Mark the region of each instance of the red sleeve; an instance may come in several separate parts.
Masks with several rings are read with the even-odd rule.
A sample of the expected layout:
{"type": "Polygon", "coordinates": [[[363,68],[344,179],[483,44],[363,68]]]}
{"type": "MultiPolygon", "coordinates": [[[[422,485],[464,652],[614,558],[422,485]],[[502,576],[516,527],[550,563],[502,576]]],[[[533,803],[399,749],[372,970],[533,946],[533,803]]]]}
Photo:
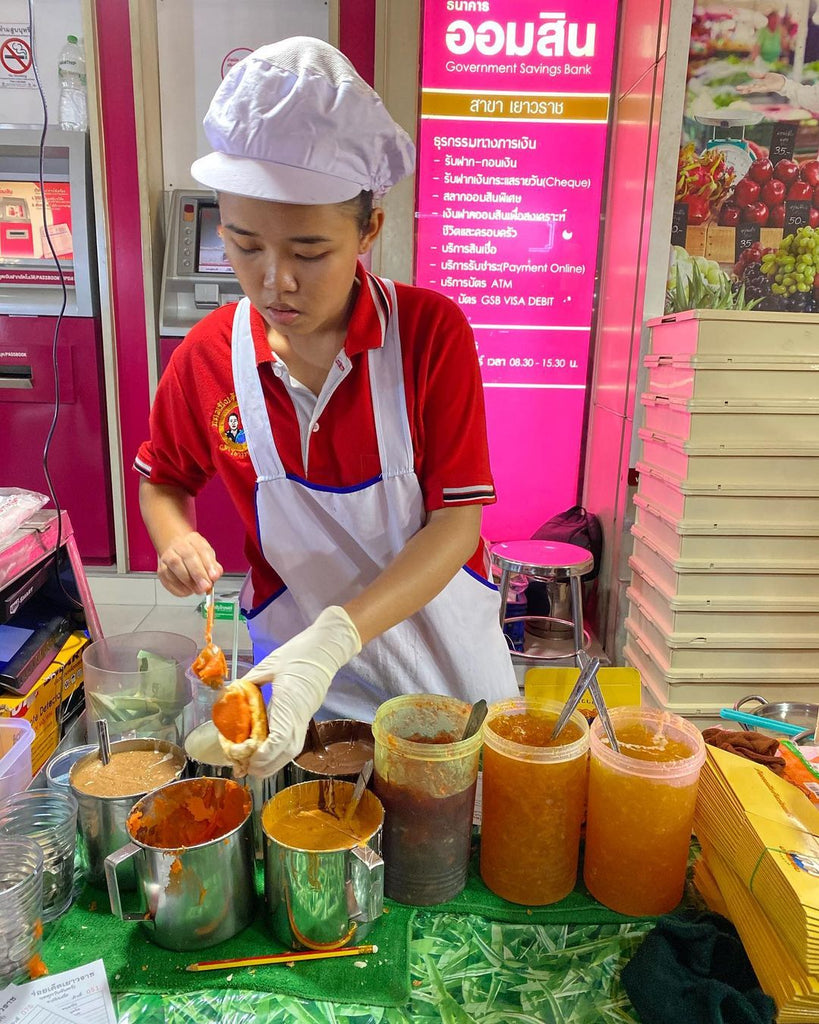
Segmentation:
{"type": "Polygon", "coordinates": [[[471,328],[459,308],[447,298],[434,292],[398,286],[398,307],[405,366],[405,381],[411,382],[414,393],[407,396],[410,410],[417,471],[427,511],[465,504],[490,504],[496,500],[489,462],[483,390],[475,344],[471,328]]]}
{"type": "Polygon", "coordinates": [[[192,330],[173,354],[160,380],[150,413],[150,438],[141,444],[134,463],[134,468],[153,483],[181,487],[194,496],[215,473],[209,428],[215,381],[221,374],[218,364],[225,357],[214,352],[221,347],[216,337],[203,330],[205,321],[192,330]]]}

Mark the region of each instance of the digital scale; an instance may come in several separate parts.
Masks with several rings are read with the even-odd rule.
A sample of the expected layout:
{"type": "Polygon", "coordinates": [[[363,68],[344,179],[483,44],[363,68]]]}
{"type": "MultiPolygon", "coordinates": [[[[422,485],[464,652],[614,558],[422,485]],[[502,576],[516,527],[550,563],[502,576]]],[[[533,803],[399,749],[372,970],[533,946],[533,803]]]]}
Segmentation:
{"type": "Polygon", "coordinates": [[[703,152],[715,149],[723,154],[727,167],[735,172],[735,182],[743,178],[756,158],[745,136],[745,128],[759,123],[765,118],[761,112],[746,110],[736,111],[726,110],[707,115],[695,115],[694,120],[701,124],[711,127],[711,136],[703,152]],[[729,133],[737,131],[739,134],[736,138],[729,133]]]}

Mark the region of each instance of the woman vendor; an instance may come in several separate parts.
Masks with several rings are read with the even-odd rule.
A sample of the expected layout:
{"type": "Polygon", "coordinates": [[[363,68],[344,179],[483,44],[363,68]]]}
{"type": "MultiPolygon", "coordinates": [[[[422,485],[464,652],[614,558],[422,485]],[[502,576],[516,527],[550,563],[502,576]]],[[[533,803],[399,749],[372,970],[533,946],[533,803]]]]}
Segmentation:
{"type": "Polygon", "coordinates": [[[158,555],[158,577],[173,595],[204,594],[223,573],[212,545],[196,531],[193,498],[212,475],[222,476],[245,532],[250,571],[242,595],[257,664],[248,678],[259,684],[272,680],[268,738],[258,748],[233,750],[234,759],[253,774],[269,775],[299,753],[312,715],[371,720],[379,703],[399,693],[423,691],[494,700],[518,695],[509,652],[498,623],[499,595],[488,579],[480,527],[482,506],[495,500],[488,458],[481,382],[472,331],[456,305],[439,294],[374,277],[360,263],[380,233],[385,215],[372,201],[414,170],[414,145],[342,54],[323,41],[299,36],[260,48],[230,70],[211,101],[203,126],[214,151],[193,163],[192,176],[218,194],[223,245],[246,298],[212,312],[188,333],[162,376],[151,413],[150,436],[136,457],[142,514],[158,555]]]}

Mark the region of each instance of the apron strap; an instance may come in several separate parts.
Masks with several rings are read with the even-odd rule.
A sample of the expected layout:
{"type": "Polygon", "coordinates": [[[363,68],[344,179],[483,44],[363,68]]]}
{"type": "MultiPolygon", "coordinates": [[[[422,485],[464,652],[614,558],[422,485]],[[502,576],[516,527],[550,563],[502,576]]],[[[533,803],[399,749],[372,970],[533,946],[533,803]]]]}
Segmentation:
{"type": "Polygon", "coordinates": [[[257,481],[285,477],[285,471],[275,444],[256,362],[255,352],[250,323],[251,301],[245,296],[238,304],[233,318],[231,347],[234,386],[249,454],[257,476],[257,481]]]}
{"type": "MultiPolygon", "coordinates": [[[[390,301],[391,312],[385,331],[383,347],[370,350],[368,356],[372,403],[383,478],[389,478],[414,472],[414,455],[407,409],[401,342],[399,333],[396,290],[392,280],[378,279],[386,288],[390,301]]],[[[376,287],[368,275],[368,281],[371,291],[376,287]]],[[[379,307],[377,296],[373,294],[374,303],[379,307]]]]}

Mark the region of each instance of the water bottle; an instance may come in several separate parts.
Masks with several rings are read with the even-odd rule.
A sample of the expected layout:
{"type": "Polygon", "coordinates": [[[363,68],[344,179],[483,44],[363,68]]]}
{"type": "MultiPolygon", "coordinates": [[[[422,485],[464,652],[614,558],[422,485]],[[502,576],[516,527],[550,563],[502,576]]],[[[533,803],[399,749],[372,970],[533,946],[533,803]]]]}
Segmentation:
{"type": "Polygon", "coordinates": [[[524,651],[525,621],[523,617],[527,615],[527,589],[529,582],[528,578],[520,574],[512,576],[510,580],[504,617],[513,621],[505,623],[503,631],[511,650],[524,651]]]}
{"type": "Polygon", "coordinates": [[[60,89],[58,110],[60,128],[68,130],[85,130],[88,124],[87,115],[86,71],[84,49],[76,36],[69,35],[58,59],[58,73],[60,89]]]}

